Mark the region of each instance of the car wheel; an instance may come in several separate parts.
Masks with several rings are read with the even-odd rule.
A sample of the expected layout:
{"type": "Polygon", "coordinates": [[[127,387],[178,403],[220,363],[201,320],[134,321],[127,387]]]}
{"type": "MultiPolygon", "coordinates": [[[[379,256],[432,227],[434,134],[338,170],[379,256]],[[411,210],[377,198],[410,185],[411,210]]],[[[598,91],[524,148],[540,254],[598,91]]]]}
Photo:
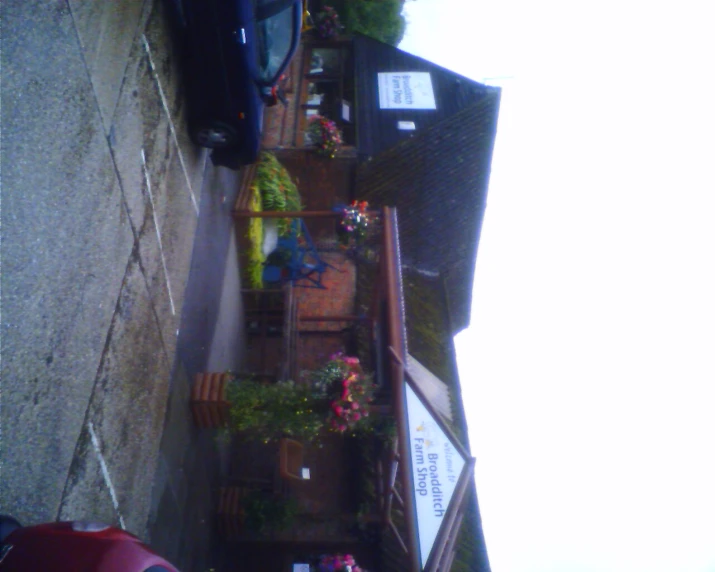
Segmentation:
{"type": "Polygon", "coordinates": [[[201,146],[213,149],[220,149],[232,146],[237,142],[237,134],[235,129],[228,124],[218,121],[205,121],[197,124],[192,131],[193,137],[196,143],[201,146]]]}
{"type": "Polygon", "coordinates": [[[16,529],[21,528],[21,524],[15,519],[9,516],[5,515],[0,515],[0,543],[4,542],[7,537],[16,529]]]}

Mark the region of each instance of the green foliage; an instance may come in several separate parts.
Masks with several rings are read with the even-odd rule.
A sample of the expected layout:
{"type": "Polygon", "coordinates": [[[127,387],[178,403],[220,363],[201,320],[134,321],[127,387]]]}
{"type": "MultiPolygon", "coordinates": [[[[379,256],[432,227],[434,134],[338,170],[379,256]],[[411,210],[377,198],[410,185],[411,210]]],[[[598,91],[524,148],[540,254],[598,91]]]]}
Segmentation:
{"type": "MultiPolygon", "coordinates": [[[[249,248],[247,254],[247,266],[245,274],[250,288],[257,289],[263,288],[263,267],[265,260],[262,250],[263,238],[263,219],[257,217],[253,217],[249,219],[247,236],[249,240],[249,248]]],[[[261,203],[261,199],[259,193],[254,193],[251,205],[251,211],[256,212],[262,210],[261,203]]]]}
{"type": "MultiPolygon", "coordinates": [[[[250,207],[253,212],[265,211],[298,211],[302,210],[300,195],[287,170],[280,163],[273,154],[265,152],[260,156],[252,186],[252,201],[250,207]]],[[[262,276],[264,264],[266,260],[262,251],[264,236],[263,220],[259,218],[249,218],[247,237],[250,243],[247,259],[246,277],[249,288],[260,289],[264,287],[262,276]]],[[[279,231],[281,235],[286,235],[289,231],[290,220],[282,218],[279,224],[279,231]]]]}
{"type": "Polygon", "coordinates": [[[283,530],[291,526],[298,512],[298,505],[294,499],[283,499],[259,490],[249,492],[242,502],[242,506],[245,516],[245,526],[251,531],[260,534],[268,530],[283,530]]]}
{"type": "Polygon", "coordinates": [[[230,416],[232,430],[242,433],[247,437],[265,442],[273,441],[286,436],[309,442],[317,439],[325,422],[323,412],[314,398],[309,387],[297,385],[290,381],[274,383],[264,383],[249,379],[231,382],[227,390],[227,398],[231,403],[230,416]]]}
{"type": "MultiPolygon", "coordinates": [[[[260,156],[253,184],[260,194],[262,206],[262,210],[271,211],[299,211],[303,209],[300,196],[297,187],[291,178],[288,172],[272,153],[264,152],[260,156]]],[[[288,219],[280,219],[279,226],[280,235],[288,235],[290,222],[288,219]]]]}
{"type": "Polygon", "coordinates": [[[311,374],[313,395],[318,399],[329,403],[329,412],[327,422],[331,430],[342,433],[354,430],[359,427],[367,424],[369,417],[368,407],[373,399],[375,388],[372,375],[364,372],[357,358],[339,353],[332,356],[329,362],[311,374]]]}
{"type": "Polygon", "coordinates": [[[302,209],[300,196],[297,189],[288,172],[272,153],[264,152],[260,156],[253,184],[260,191],[264,211],[296,211],[302,209]]]}
{"type": "Polygon", "coordinates": [[[348,34],[359,32],[376,39],[395,46],[399,44],[403,37],[406,27],[406,21],[402,13],[403,4],[401,0],[347,0],[334,3],[348,34]]]}
{"type": "Polygon", "coordinates": [[[355,428],[352,435],[362,439],[368,437],[376,439],[381,446],[386,447],[391,445],[397,437],[397,428],[395,419],[391,416],[379,415],[375,415],[368,418],[365,423],[355,428]]]}

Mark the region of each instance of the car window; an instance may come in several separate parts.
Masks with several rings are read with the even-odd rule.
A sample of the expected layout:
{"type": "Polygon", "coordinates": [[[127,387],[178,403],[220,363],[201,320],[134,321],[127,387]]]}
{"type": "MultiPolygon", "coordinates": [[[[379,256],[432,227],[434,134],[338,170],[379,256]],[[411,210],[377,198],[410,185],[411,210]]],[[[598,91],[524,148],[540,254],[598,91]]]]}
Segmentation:
{"type": "Polygon", "coordinates": [[[284,9],[278,13],[261,20],[257,24],[258,56],[260,80],[267,83],[272,81],[290,54],[294,30],[294,15],[292,3],[284,9]]]}

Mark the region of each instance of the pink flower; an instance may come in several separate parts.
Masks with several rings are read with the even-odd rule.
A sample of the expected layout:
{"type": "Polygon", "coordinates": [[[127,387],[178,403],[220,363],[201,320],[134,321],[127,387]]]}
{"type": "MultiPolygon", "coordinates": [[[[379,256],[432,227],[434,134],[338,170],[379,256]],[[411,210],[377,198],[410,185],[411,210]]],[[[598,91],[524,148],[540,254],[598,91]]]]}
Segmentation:
{"type": "Polygon", "coordinates": [[[360,406],[359,405],[357,402],[353,402],[352,405],[352,409],[355,410],[359,409],[360,406]]]}
{"type": "Polygon", "coordinates": [[[357,421],[360,420],[361,416],[362,415],[358,412],[357,412],[352,415],[352,417],[353,421],[357,421]]]}
{"type": "Polygon", "coordinates": [[[338,416],[342,416],[344,410],[343,409],[340,405],[336,404],[333,404],[332,408],[336,415],[338,416]]]}
{"type": "Polygon", "coordinates": [[[352,556],[353,555],[347,554],[345,556],[345,564],[349,566],[353,566],[355,563],[355,561],[352,556]]]}
{"type": "Polygon", "coordinates": [[[344,360],[345,363],[349,365],[358,365],[359,363],[359,359],[356,357],[345,357],[344,360]]]}
{"type": "Polygon", "coordinates": [[[343,432],[347,430],[347,426],[345,425],[340,425],[339,429],[340,429],[341,432],[343,432]]]}

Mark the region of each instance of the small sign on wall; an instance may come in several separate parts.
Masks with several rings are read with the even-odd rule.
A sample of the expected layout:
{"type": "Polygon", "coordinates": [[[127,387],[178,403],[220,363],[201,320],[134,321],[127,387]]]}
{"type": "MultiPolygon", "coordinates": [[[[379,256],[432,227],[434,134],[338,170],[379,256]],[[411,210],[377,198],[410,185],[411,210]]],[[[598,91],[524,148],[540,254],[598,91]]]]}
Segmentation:
{"type": "Polygon", "coordinates": [[[378,74],[379,103],[381,109],[436,109],[434,93],[429,72],[388,72],[378,74]]]}
{"type": "Polygon", "coordinates": [[[342,101],[341,110],[341,115],[343,120],[347,122],[351,122],[351,107],[350,103],[344,100],[342,101]]]}

